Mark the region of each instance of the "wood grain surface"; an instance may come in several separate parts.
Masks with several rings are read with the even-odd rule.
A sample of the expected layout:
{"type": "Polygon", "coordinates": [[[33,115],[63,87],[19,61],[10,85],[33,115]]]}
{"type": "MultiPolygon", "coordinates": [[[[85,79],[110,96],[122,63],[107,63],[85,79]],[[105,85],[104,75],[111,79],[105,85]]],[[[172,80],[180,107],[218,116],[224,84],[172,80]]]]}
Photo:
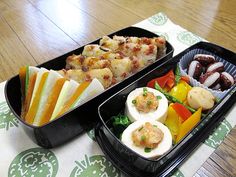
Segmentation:
{"type": "MultiPolygon", "coordinates": [[[[195,1],[179,0],[147,0],[143,1],[137,0],[0,0],[0,80],[1,82],[17,74],[20,66],[27,65],[37,65],[61,55],[98,38],[104,35],[136,23],[158,12],[164,12],[174,22],[179,25],[209,41],[218,44],[231,50],[236,51],[236,0],[210,0],[206,1],[202,0],[195,1]]],[[[194,176],[212,176],[216,177],[225,176],[236,176],[236,128],[234,128],[220,146],[202,166],[194,176]]]]}

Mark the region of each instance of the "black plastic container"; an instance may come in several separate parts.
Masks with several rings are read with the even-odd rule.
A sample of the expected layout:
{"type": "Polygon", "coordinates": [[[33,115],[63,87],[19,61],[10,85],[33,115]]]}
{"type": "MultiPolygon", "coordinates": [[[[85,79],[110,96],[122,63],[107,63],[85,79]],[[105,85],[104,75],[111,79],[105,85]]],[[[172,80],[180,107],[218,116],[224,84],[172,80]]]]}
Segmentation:
{"type": "MultiPolygon", "coordinates": [[[[123,81],[111,87],[96,97],[90,100],[84,104],[68,112],[51,122],[47,124],[40,127],[33,126],[26,123],[20,118],[21,106],[21,102],[20,81],[18,75],[14,77],[7,81],[5,88],[5,94],[6,100],[11,110],[17,118],[22,124],[27,134],[39,145],[46,148],[51,148],[64,143],[69,140],[78,135],[82,133],[87,129],[95,125],[99,119],[97,115],[97,109],[100,103],[101,103],[115,93],[135,80],[154,68],[156,68],[160,63],[164,63],[168,61],[172,57],[173,53],[173,48],[170,43],[166,42],[167,51],[166,49],[166,55],[161,58],[151,65],[145,68],[139,72],[127,78],[123,81]]],[[[83,52],[83,47],[81,47],[64,55],[49,61],[38,66],[40,67],[44,67],[48,69],[59,70],[65,68],[66,62],[65,62],[67,57],[73,54],[79,54],[83,52]]],[[[157,37],[157,35],[149,31],[139,28],[133,27],[129,27],[113,33],[108,36],[118,35],[125,36],[150,37],[157,37]]],[[[90,43],[91,44],[98,44],[100,39],[97,40],[90,43]]]]}
{"type": "Polygon", "coordinates": [[[171,69],[175,68],[182,56],[195,49],[203,49],[226,60],[236,66],[236,54],[228,50],[213,44],[204,42],[200,42],[187,49],[167,62],[160,65],[145,75],[121,90],[101,104],[98,109],[99,116],[102,121],[96,127],[95,133],[97,141],[105,154],[111,160],[113,164],[127,175],[141,177],[146,176],[150,177],[169,176],[177,166],[181,164],[186,157],[191,154],[196,147],[205,139],[206,139],[211,132],[220,122],[224,118],[223,116],[236,101],[236,86],[234,85],[229,91],[208,113],[196,126],[193,130],[186,135],[181,141],[169,150],[166,154],[155,160],[151,160],[144,158],[127,147],[114,135],[110,129],[111,127],[111,117],[118,114],[124,110],[126,99],[129,93],[136,88],[145,86],[152,79],[163,75],[171,69]]]}

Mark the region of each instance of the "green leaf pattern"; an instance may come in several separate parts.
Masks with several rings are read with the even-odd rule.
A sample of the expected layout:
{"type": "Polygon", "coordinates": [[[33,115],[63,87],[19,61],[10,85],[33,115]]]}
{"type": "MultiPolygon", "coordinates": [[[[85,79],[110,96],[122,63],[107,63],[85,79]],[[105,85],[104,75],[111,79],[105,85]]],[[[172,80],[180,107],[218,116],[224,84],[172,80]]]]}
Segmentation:
{"type": "Polygon", "coordinates": [[[148,18],[148,21],[155,25],[159,26],[163,25],[167,22],[168,18],[164,13],[159,13],[152,16],[153,17],[148,18]]]}
{"type": "Polygon", "coordinates": [[[184,44],[190,46],[196,43],[201,41],[202,39],[198,36],[188,31],[181,31],[183,32],[179,32],[177,35],[177,37],[178,41],[179,41],[184,44]]]}
{"type": "Polygon", "coordinates": [[[9,128],[14,127],[18,127],[18,125],[19,121],[17,119],[10,110],[6,102],[5,101],[0,103],[0,129],[10,130],[9,129],[9,128]]]}
{"type": "Polygon", "coordinates": [[[77,166],[75,167],[71,173],[70,177],[88,177],[92,176],[101,177],[120,177],[121,175],[119,171],[112,165],[110,161],[107,160],[105,156],[101,155],[96,155],[89,157],[86,155],[85,154],[85,159],[79,162],[77,161],[75,162],[77,166]]]}
{"type": "Polygon", "coordinates": [[[24,151],[17,155],[12,162],[8,170],[8,177],[55,177],[57,173],[58,169],[58,161],[54,153],[48,150],[40,148],[33,148],[24,151]]]}
{"type": "Polygon", "coordinates": [[[96,141],[95,136],[95,134],[94,129],[92,129],[88,131],[87,134],[93,141],[96,141]]]}
{"type": "Polygon", "coordinates": [[[219,146],[226,136],[230,131],[232,128],[232,127],[228,121],[227,120],[223,120],[225,121],[222,121],[220,125],[214,130],[213,134],[208,137],[208,139],[206,139],[204,143],[210,147],[214,148],[215,149],[219,146]]]}

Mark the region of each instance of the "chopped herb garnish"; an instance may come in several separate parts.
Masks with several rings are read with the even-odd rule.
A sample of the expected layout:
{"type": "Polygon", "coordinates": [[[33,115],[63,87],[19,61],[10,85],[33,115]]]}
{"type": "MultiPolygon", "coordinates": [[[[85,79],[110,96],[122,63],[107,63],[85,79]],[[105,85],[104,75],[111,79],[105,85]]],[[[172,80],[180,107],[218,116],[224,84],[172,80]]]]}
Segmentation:
{"type": "Polygon", "coordinates": [[[147,88],[145,86],[143,89],[143,96],[147,96],[147,88]]]}
{"type": "Polygon", "coordinates": [[[133,101],[132,99],[132,103],[135,104],[138,102],[134,99],[133,101]]]}
{"type": "Polygon", "coordinates": [[[149,107],[152,103],[152,101],[150,100],[149,101],[148,99],[147,104],[149,107]]]}
{"type": "Polygon", "coordinates": [[[147,136],[143,135],[141,137],[141,141],[145,141],[146,137],[147,136]]]}
{"type": "Polygon", "coordinates": [[[155,97],[159,100],[163,98],[159,95],[155,97]]]}
{"type": "Polygon", "coordinates": [[[151,152],[152,148],[145,147],[144,151],[147,153],[151,152]]]}
{"type": "Polygon", "coordinates": [[[141,128],[140,127],[138,131],[141,131],[143,129],[143,125],[141,128]]]}
{"type": "Polygon", "coordinates": [[[153,125],[153,127],[157,127],[157,125],[153,125]]]}

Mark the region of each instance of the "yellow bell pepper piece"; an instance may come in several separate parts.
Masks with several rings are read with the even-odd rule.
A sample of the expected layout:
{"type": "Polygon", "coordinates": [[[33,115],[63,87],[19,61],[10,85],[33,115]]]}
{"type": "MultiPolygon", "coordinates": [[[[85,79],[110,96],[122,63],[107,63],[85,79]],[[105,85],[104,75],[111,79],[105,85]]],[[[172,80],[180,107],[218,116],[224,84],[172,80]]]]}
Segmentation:
{"type": "Polygon", "coordinates": [[[173,87],[169,93],[172,96],[183,102],[187,99],[187,95],[189,91],[190,91],[192,87],[184,81],[181,80],[177,85],[173,87]]]}
{"type": "Polygon", "coordinates": [[[179,83],[183,83],[187,90],[188,93],[192,88],[188,83],[182,80],[181,79],[179,83]]]}
{"type": "Polygon", "coordinates": [[[172,96],[183,102],[186,98],[187,96],[187,92],[188,94],[186,86],[182,83],[180,83],[178,84],[171,89],[170,94],[172,96]]]}
{"type": "Polygon", "coordinates": [[[202,108],[200,107],[196,112],[180,125],[178,134],[176,139],[176,143],[180,141],[184,136],[196,126],[199,121],[200,121],[201,117],[202,108]]]}
{"type": "Polygon", "coordinates": [[[178,136],[179,129],[181,122],[180,124],[180,119],[178,115],[175,111],[171,105],[173,104],[170,104],[168,108],[168,112],[167,116],[168,115],[166,119],[165,124],[169,129],[172,135],[173,140],[175,141],[177,134],[178,136]]]}

